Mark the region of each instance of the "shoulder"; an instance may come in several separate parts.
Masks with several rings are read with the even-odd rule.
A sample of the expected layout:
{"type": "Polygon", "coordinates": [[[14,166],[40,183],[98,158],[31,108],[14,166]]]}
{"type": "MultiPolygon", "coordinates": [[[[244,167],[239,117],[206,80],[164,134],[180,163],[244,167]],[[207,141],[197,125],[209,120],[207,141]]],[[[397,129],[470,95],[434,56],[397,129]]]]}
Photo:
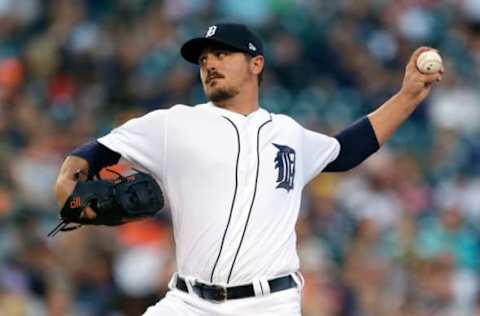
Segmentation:
{"type": "Polygon", "coordinates": [[[167,110],[168,112],[178,114],[192,114],[202,112],[206,109],[207,105],[208,104],[185,105],[187,104],[176,104],[167,110]]]}
{"type": "Polygon", "coordinates": [[[204,110],[207,108],[205,104],[188,105],[182,104],[176,104],[166,111],[168,111],[168,120],[178,123],[187,124],[197,121],[202,119],[208,111],[204,110]]]}
{"type": "Polygon", "coordinates": [[[279,114],[271,113],[272,119],[272,121],[276,124],[282,125],[283,126],[287,126],[293,128],[303,129],[303,128],[296,120],[289,116],[284,114],[279,114]]]}
{"type": "Polygon", "coordinates": [[[161,109],[153,110],[142,115],[132,118],[124,123],[125,126],[133,126],[137,127],[149,125],[154,124],[154,125],[158,124],[162,124],[167,118],[169,116],[174,113],[180,113],[184,111],[188,111],[192,107],[185,105],[181,104],[177,104],[167,109],[161,109]]]}
{"type": "Polygon", "coordinates": [[[176,104],[167,109],[160,109],[151,111],[145,114],[141,117],[139,118],[142,118],[146,120],[150,120],[163,119],[168,116],[173,115],[181,115],[187,113],[192,113],[194,108],[193,106],[182,104],[176,104]]]}
{"type": "Polygon", "coordinates": [[[175,104],[170,108],[166,111],[176,112],[191,111],[195,108],[199,106],[200,105],[193,105],[195,106],[183,104],[175,104]]]}

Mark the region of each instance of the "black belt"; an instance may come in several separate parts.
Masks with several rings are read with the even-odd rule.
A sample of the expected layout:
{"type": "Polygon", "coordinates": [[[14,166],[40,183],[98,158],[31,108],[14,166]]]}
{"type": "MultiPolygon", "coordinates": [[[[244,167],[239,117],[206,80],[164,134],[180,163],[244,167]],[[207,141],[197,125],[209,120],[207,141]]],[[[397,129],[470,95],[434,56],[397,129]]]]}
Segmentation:
{"type": "MultiPolygon", "coordinates": [[[[219,301],[223,301],[229,299],[240,299],[255,296],[254,286],[251,284],[229,287],[225,287],[216,285],[212,285],[196,282],[192,286],[193,291],[200,297],[208,300],[219,301]]],[[[296,283],[292,276],[288,274],[288,276],[281,277],[269,280],[268,282],[270,289],[270,293],[272,293],[296,287],[296,283]]],[[[176,282],[176,288],[184,292],[188,292],[188,288],[185,279],[177,275],[176,282]]]]}

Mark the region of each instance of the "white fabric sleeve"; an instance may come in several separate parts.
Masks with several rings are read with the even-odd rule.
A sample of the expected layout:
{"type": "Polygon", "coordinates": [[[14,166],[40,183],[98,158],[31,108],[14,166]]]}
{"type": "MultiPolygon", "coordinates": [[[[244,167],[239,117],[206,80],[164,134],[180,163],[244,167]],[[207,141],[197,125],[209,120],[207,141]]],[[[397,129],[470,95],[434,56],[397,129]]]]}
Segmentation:
{"type": "Polygon", "coordinates": [[[168,110],[156,110],[141,117],[132,119],[120,126],[114,129],[108,134],[98,139],[99,142],[114,151],[118,153],[126,160],[133,164],[138,166],[143,169],[158,176],[162,176],[165,165],[167,138],[166,127],[168,114],[168,110]]]}
{"type": "Polygon", "coordinates": [[[340,144],[336,138],[321,134],[304,128],[303,135],[303,154],[304,158],[303,165],[305,184],[307,183],[316,176],[331,162],[336,159],[340,151],[340,144]]]}

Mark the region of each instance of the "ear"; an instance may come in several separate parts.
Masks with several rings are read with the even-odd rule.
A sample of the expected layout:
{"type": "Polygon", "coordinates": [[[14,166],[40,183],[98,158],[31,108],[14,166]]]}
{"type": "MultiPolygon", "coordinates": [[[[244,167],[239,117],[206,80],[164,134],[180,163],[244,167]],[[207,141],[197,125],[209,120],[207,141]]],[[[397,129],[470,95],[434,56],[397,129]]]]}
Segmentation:
{"type": "Polygon", "coordinates": [[[252,57],[250,61],[250,69],[252,73],[257,75],[261,73],[263,69],[264,65],[264,57],[260,55],[258,56],[252,57]]]}

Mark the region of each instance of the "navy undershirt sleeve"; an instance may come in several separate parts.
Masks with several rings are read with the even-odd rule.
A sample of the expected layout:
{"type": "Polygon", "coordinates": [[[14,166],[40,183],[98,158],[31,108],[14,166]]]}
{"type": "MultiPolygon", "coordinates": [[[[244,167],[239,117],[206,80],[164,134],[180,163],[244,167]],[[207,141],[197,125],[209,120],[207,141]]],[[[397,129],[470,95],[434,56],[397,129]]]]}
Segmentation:
{"type": "Polygon", "coordinates": [[[121,156],[120,154],[116,152],[111,150],[107,147],[95,140],[87,143],[73,150],[69,155],[81,157],[87,161],[89,165],[88,178],[92,179],[94,175],[98,175],[101,169],[107,166],[114,165],[120,160],[121,156]]]}
{"type": "Polygon", "coordinates": [[[340,142],[340,151],[338,157],[323,170],[327,172],[344,171],[350,170],[362,162],[372,154],[376,152],[380,147],[373,128],[368,117],[364,117],[334,136],[340,142]]]}

